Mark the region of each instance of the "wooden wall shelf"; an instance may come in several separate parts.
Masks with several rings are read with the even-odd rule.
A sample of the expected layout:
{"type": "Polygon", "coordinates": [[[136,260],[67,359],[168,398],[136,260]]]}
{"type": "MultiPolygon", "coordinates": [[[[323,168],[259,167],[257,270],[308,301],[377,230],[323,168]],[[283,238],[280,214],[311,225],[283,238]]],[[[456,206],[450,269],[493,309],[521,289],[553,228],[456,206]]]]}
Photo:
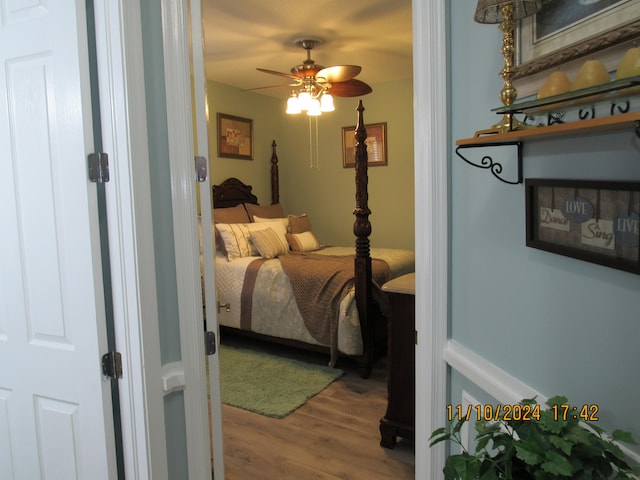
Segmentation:
{"type": "Polygon", "coordinates": [[[638,128],[638,122],[640,122],[640,112],[632,112],[617,115],[548,126],[533,127],[529,129],[519,130],[503,133],[480,136],[457,140],[455,145],[462,146],[479,146],[489,144],[539,140],[561,136],[580,135],[590,133],[629,128],[634,130],[638,128]]]}
{"type": "Polygon", "coordinates": [[[535,127],[503,133],[490,134],[457,140],[455,153],[462,159],[469,164],[476,167],[488,170],[500,181],[510,184],[519,184],[523,182],[522,171],[522,146],[523,142],[547,139],[557,137],[582,135],[590,133],[625,129],[626,128],[633,129],[636,135],[640,137],[640,112],[632,112],[617,115],[546,126],[535,127]],[[502,164],[494,161],[492,157],[485,154],[479,162],[471,159],[462,154],[461,150],[480,147],[504,146],[517,146],[516,167],[516,174],[511,178],[505,178],[502,164]]]}

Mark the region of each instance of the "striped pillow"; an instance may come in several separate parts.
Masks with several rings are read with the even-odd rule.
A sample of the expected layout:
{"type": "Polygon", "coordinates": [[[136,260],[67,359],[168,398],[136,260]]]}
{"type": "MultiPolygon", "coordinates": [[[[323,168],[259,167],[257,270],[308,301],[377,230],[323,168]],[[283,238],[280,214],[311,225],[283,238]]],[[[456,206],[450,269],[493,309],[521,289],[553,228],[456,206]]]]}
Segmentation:
{"type": "Polygon", "coordinates": [[[270,259],[275,258],[288,252],[288,245],[282,236],[277,234],[272,228],[265,228],[267,229],[251,232],[251,241],[261,256],[266,259],[270,259]]]}
{"type": "Polygon", "coordinates": [[[292,251],[308,252],[318,250],[320,247],[319,243],[314,234],[310,231],[306,231],[306,232],[294,234],[290,233],[286,233],[286,238],[292,251]]]}

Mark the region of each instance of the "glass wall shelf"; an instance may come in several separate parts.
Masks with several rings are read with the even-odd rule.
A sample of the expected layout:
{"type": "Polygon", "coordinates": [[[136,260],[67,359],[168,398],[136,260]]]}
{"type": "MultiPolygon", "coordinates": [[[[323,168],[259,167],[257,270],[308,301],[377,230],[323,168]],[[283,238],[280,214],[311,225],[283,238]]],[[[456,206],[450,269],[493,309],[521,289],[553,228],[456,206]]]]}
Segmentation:
{"type": "Polygon", "coordinates": [[[529,100],[515,103],[510,106],[502,106],[498,108],[492,109],[492,111],[500,114],[507,114],[522,113],[530,115],[560,111],[567,108],[575,107],[628,97],[640,94],[640,75],[638,76],[630,77],[582,89],[572,91],[539,99],[529,100]]]}

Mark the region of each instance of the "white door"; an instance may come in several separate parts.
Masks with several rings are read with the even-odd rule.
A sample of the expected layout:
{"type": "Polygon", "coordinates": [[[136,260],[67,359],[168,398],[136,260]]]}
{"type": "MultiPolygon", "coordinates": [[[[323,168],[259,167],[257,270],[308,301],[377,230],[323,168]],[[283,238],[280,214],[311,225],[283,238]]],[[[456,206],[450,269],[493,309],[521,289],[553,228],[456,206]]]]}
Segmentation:
{"type": "Polygon", "coordinates": [[[85,0],[57,0],[53,2],[15,0],[1,2],[0,15],[0,380],[0,477],[10,479],[94,479],[115,477],[115,454],[109,383],[102,380],[100,358],[106,349],[104,312],[95,185],[87,181],[87,156],[92,147],[85,0]]]}

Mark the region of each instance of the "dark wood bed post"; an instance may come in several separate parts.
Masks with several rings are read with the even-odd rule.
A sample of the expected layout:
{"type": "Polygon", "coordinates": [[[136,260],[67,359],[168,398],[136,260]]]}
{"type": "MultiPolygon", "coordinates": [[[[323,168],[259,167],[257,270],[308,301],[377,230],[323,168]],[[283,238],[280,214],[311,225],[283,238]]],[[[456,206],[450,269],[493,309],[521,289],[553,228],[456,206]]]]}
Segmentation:
{"type": "Polygon", "coordinates": [[[271,172],[271,203],[275,204],[279,203],[279,182],[278,161],[278,157],[276,151],[277,145],[275,139],[272,142],[271,172]]]}
{"type": "Polygon", "coordinates": [[[370,254],[370,244],[371,224],[369,220],[370,210],[368,206],[368,157],[365,142],[367,135],[363,119],[364,108],[361,99],[357,107],[358,117],[355,133],[355,162],[356,206],[353,212],[356,218],[353,229],[356,238],[355,273],[356,302],[359,314],[364,346],[363,351],[363,357],[360,364],[360,373],[363,378],[369,378],[375,354],[375,336],[373,316],[372,279],[372,264],[370,254]]]}

